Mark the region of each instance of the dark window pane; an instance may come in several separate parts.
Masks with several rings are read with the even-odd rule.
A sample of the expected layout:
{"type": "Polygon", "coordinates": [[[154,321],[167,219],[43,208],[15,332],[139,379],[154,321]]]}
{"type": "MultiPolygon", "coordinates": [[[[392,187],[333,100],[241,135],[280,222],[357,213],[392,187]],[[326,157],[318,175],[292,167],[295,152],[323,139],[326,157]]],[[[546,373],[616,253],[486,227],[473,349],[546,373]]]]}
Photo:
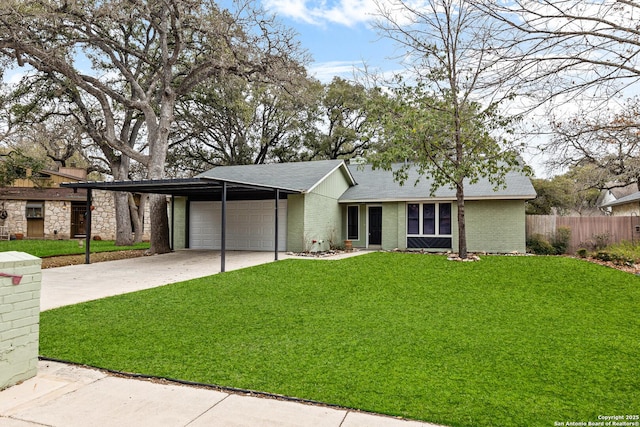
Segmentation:
{"type": "Polygon", "coordinates": [[[439,234],[451,235],[451,204],[447,203],[445,204],[439,204],[439,234]]]}
{"type": "Polygon", "coordinates": [[[420,234],[419,225],[419,204],[408,204],[407,213],[408,222],[407,225],[407,234],[420,234]]]}
{"type": "Polygon", "coordinates": [[[352,240],[358,240],[359,222],[359,210],[357,206],[348,206],[348,233],[347,239],[352,240]]]}
{"type": "Polygon", "coordinates": [[[435,234],[436,229],[435,224],[436,219],[435,216],[435,204],[423,204],[423,234],[435,234]]]}

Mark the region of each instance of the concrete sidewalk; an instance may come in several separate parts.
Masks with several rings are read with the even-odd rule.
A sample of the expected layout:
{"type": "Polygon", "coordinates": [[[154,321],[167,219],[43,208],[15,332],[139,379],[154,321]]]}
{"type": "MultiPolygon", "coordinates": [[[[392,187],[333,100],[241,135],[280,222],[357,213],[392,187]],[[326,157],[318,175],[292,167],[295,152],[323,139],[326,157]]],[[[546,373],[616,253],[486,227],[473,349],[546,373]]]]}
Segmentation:
{"type": "Polygon", "coordinates": [[[4,427],[34,427],[38,426],[63,427],[123,427],[127,426],[154,427],[272,426],[357,427],[429,427],[434,425],[347,410],[223,392],[202,388],[172,384],[161,384],[154,382],[116,377],[99,371],[53,362],[40,361],[38,376],[21,384],[0,392],[0,425],[4,427]]]}
{"type": "MultiPolygon", "coordinates": [[[[6,427],[145,426],[161,427],[236,426],[402,427],[433,427],[435,425],[348,410],[218,391],[205,388],[119,377],[99,370],[40,360],[36,377],[0,392],[0,426],[6,427]]],[[[41,306],[43,310],[167,284],[218,273],[220,265],[219,253],[210,251],[179,251],[169,254],[43,270],[41,306]]],[[[273,253],[247,252],[227,252],[226,271],[274,261],[273,253]]],[[[358,253],[341,255],[336,258],[358,255],[358,253]]],[[[280,259],[289,257],[282,253],[280,259]]]]}

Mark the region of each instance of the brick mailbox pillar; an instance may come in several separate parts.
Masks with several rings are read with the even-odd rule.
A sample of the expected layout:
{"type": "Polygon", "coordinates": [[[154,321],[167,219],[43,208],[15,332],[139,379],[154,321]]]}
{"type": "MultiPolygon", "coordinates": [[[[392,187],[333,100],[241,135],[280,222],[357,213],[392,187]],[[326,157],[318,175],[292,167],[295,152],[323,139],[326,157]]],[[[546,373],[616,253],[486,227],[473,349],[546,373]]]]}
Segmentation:
{"type": "Polygon", "coordinates": [[[0,252],[0,390],[21,382],[36,375],[37,371],[39,340],[39,328],[41,273],[41,259],[25,253],[13,251],[0,252]]]}

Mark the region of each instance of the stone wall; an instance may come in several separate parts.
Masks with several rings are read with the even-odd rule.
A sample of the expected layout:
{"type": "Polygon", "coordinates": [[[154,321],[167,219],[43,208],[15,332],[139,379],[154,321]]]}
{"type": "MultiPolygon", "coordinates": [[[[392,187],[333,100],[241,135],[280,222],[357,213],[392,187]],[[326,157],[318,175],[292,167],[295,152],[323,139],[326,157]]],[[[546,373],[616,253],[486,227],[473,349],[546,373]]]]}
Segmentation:
{"type": "MultiPolygon", "coordinates": [[[[69,202],[57,201],[46,201],[44,204],[44,239],[70,239],[70,219],[71,203],[69,202]]],[[[26,227],[25,229],[25,236],[26,234],[26,227]]]]}
{"type": "Polygon", "coordinates": [[[0,277],[0,390],[28,379],[36,375],[37,371],[39,340],[39,324],[41,277],[41,259],[21,252],[9,251],[0,253],[0,273],[21,276],[18,283],[11,277],[0,277]]]}
{"type": "MultiPolygon", "coordinates": [[[[99,236],[104,240],[115,240],[116,224],[114,201],[114,193],[109,191],[93,190],[92,236],[99,236]]],[[[53,200],[46,200],[44,204],[44,239],[71,239],[71,201],[53,200]]],[[[4,200],[4,207],[8,215],[4,221],[0,220],[0,225],[7,225],[12,235],[20,233],[27,237],[26,200],[4,200]]],[[[150,236],[150,222],[149,203],[145,207],[145,218],[143,239],[148,240],[150,236]]]]}
{"type": "Polygon", "coordinates": [[[115,210],[114,193],[105,191],[93,190],[92,194],[94,210],[92,212],[92,236],[99,236],[104,240],[115,240],[116,226],[115,210]]]}
{"type": "Polygon", "coordinates": [[[26,210],[26,201],[22,200],[8,200],[3,202],[4,208],[7,212],[7,219],[0,221],[1,225],[8,225],[10,234],[21,233],[26,236],[27,229],[26,210]]]}

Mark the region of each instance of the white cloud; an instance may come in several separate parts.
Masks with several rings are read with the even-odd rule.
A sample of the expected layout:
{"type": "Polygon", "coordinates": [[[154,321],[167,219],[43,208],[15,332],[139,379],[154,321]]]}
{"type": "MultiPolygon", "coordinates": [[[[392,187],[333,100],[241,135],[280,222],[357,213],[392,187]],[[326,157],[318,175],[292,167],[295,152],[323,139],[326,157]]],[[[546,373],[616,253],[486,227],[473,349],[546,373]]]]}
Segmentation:
{"type": "Polygon", "coordinates": [[[338,0],[334,1],[314,0],[265,0],[264,4],[267,9],[281,16],[316,25],[323,25],[329,23],[340,24],[348,27],[352,27],[360,23],[365,23],[372,20],[377,10],[374,0],[338,0]]]}
{"type": "Polygon", "coordinates": [[[357,69],[357,62],[337,61],[330,61],[332,62],[316,63],[311,66],[308,73],[323,83],[329,83],[336,75],[347,79],[352,79],[357,69]]]}

